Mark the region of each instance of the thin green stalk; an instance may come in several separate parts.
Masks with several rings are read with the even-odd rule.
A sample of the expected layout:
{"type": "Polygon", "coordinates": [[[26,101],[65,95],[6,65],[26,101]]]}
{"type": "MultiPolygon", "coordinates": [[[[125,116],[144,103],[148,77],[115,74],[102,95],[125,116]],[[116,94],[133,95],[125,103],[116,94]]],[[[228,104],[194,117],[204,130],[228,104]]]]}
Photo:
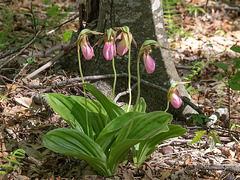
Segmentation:
{"type": "Polygon", "coordinates": [[[114,74],[114,81],[113,88],[112,92],[111,99],[113,99],[115,92],[116,82],[117,78],[115,66],[114,62],[114,58],[113,56],[112,63],[114,74]]]}
{"type": "Polygon", "coordinates": [[[167,107],[165,111],[166,113],[169,108],[169,99],[167,103],[167,107]]]}
{"type": "Polygon", "coordinates": [[[129,105],[127,111],[128,112],[129,112],[131,104],[132,99],[131,84],[131,60],[130,62],[131,58],[131,42],[130,35],[128,32],[129,47],[129,52],[128,57],[129,55],[128,60],[128,78],[129,76],[128,82],[129,96],[129,105]]]}
{"type": "MultiPolygon", "coordinates": [[[[86,119],[87,133],[88,137],[90,135],[89,132],[89,125],[88,118],[87,105],[86,90],[84,86],[84,85],[83,85],[84,97],[85,101],[85,105],[86,119]]],[[[84,84],[84,80],[81,66],[80,52],[80,48],[78,48],[78,54],[79,68],[82,81],[83,84],[84,84]]]]}
{"type": "Polygon", "coordinates": [[[132,119],[131,121],[127,132],[125,138],[126,140],[127,136],[128,136],[133,124],[136,112],[139,101],[140,95],[140,81],[141,83],[140,78],[140,72],[139,68],[140,58],[140,54],[138,55],[137,64],[137,73],[138,87],[138,91],[137,96],[136,103],[134,107],[132,119]]]}

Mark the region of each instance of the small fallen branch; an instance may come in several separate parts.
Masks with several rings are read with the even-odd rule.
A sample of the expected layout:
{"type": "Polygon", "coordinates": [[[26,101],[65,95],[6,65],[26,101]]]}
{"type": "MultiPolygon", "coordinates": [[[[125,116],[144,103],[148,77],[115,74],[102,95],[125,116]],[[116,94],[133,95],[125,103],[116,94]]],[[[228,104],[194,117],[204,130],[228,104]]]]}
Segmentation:
{"type": "Polygon", "coordinates": [[[51,66],[59,59],[64,55],[64,51],[62,51],[58,54],[51,60],[41,67],[35,71],[30,74],[26,76],[26,78],[30,78],[29,79],[35,76],[44,70],[51,66]]]}
{"type": "Polygon", "coordinates": [[[7,61],[0,66],[0,69],[15,58],[16,57],[22,53],[26,48],[32,44],[41,32],[41,26],[35,37],[22,49],[21,50],[20,52],[19,52],[7,61]]]}
{"type": "Polygon", "coordinates": [[[8,81],[14,82],[15,83],[24,88],[28,89],[29,90],[33,90],[28,87],[17,82],[15,82],[12,80],[4,76],[0,75],[0,77],[7,80],[8,81]]]}
{"type": "MultiPolygon", "coordinates": [[[[55,83],[54,85],[46,87],[45,88],[42,92],[45,93],[50,91],[50,90],[60,86],[63,85],[78,81],[80,82],[83,80],[79,77],[74,78],[70,79],[69,79],[55,83]]],[[[108,75],[104,75],[86,76],[85,75],[84,80],[88,81],[89,80],[96,80],[112,78],[114,77],[114,74],[106,74],[108,75]]],[[[203,114],[203,113],[200,108],[190,101],[190,99],[186,97],[181,97],[183,101],[186,105],[188,105],[198,112],[199,114],[203,114]]],[[[168,93],[168,91],[167,89],[152,83],[148,81],[142,80],[141,79],[141,83],[145,85],[149,86],[164,92],[167,93],[168,93]]],[[[120,74],[117,74],[117,77],[128,77],[128,74],[124,73],[120,74]]],[[[27,86],[30,88],[38,88],[40,89],[45,87],[39,86],[27,86]]],[[[132,75],[131,78],[135,80],[137,80],[137,77],[132,75]]]]}
{"type": "Polygon", "coordinates": [[[29,79],[35,76],[44,70],[50,67],[51,66],[58,60],[66,54],[68,54],[69,53],[71,49],[75,47],[76,41],[75,41],[71,39],[71,41],[72,41],[74,42],[70,42],[70,44],[63,49],[65,50],[63,50],[57,54],[57,55],[44,65],[30,74],[26,76],[26,78],[30,78],[29,79]]]}
{"type": "Polygon", "coordinates": [[[198,164],[196,165],[188,165],[188,169],[193,169],[208,170],[221,170],[228,171],[236,173],[240,173],[240,168],[239,166],[223,165],[202,165],[198,164]]]}

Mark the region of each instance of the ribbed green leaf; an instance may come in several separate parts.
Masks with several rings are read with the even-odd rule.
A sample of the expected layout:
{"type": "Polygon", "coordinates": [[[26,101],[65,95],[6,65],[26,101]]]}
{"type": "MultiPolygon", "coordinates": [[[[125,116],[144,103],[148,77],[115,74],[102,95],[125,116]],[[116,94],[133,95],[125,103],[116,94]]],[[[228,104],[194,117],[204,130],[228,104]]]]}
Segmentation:
{"type": "MultiPolygon", "coordinates": [[[[98,101],[87,99],[87,103],[88,117],[91,122],[93,129],[97,136],[98,136],[104,127],[105,127],[106,123],[107,114],[105,110],[102,105],[98,101]]],[[[69,96],[72,98],[77,102],[84,107],[85,106],[85,102],[84,97],[78,96],[69,96]]]]}
{"type": "MultiPolygon", "coordinates": [[[[145,114],[146,108],[146,104],[144,98],[140,97],[139,102],[137,106],[137,107],[136,111],[139,112],[144,112],[145,114]]],[[[126,112],[127,112],[128,108],[129,105],[124,105],[123,107],[122,105],[122,109],[126,112]]],[[[129,111],[133,111],[135,106],[136,105],[131,105],[129,111]]]]}
{"type": "Polygon", "coordinates": [[[109,167],[112,168],[112,172],[116,167],[123,159],[131,146],[132,148],[134,145],[155,135],[158,134],[158,131],[165,127],[172,119],[172,115],[169,114],[165,112],[159,111],[155,111],[157,112],[152,112],[148,114],[138,113],[138,115],[134,120],[132,127],[128,136],[127,138],[126,135],[129,126],[124,127],[114,142],[111,147],[109,156],[108,157],[109,167]]]}
{"type": "MultiPolygon", "coordinates": [[[[105,153],[106,154],[108,153],[108,149],[109,149],[112,143],[123,128],[129,124],[132,118],[133,112],[129,112],[129,113],[124,114],[116,118],[109,123],[107,125],[102,131],[99,135],[97,139],[96,140],[97,143],[101,146],[105,153]]],[[[141,115],[144,115],[144,113],[142,113],[136,112],[135,118],[141,115]]]]}
{"type": "MultiPolygon", "coordinates": [[[[127,138],[128,139],[139,139],[144,140],[153,136],[159,133],[158,132],[158,131],[168,124],[172,119],[172,115],[171,115],[168,113],[161,111],[155,111],[150,113],[141,115],[135,118],[131,129],[127,138]]],[[[122,140],[126,139],[126,134],[128,130],[128,126],[126,126],[121,132],[114,143],[115,145],[122,141],[122,140]]]]}
{"type": "Polygon", "coordinates": [[[50,93],[51,94],[46,94],[46,97],[49,103],[54,110],[55,111],[74,129],[80,130],[79,131],[87,134],[87,133],[86,112],[84,106],[83,106],[74,100],[72,97],[63,95],[62,94],[50,93]]]}
{"type": "Polygon", "coordinates": [[[237,45],[237,43],[233,45],[230,49],[233,51],[237,53],[240,53],[240,46],[237,45]]]}
{"type": "Polygon", "coordinates": [[[76,130],[70,129],[60,128],[51,131],[44,136],[43,138],[43,142],[44,146],[58,153],[59,153],[70,156],[80,158],[85,160],[99,173],[106,176],[111,174],[106,165],[106,157],[101,147],[96,143],[89,137],[87,135],[76,130]]]}
{"type": "Polygon", "coordinates": [[[237,71],[235,75],[231,77],[233,78],[230,80],[229,79],[229,84],[231,88],[232,89],[238,91],[236,90],[240,90],[240,71],[237,71]]]}
{"type": "Polygon", "coordinates": [[[228,64],[220,62],[215,62],[217,63],[212,63],[219,68],[223,69],[225,72],[228,68],[228,64]]]}
{"type": "Polygon", "coordinates": [[[108,165],[111,172],[114,173],[116,170],[120,162],[121,163],[123,161],[129,151],[130,148],[141,141],[140,139],[126,139],[121,142],[116,146],[112,149],[111,150],[108,159],[108,165]]]}
{"type": "Polygon", "coordinates": [[[111,101],[111,100],[101,93],[96,87],[89,83],[84,83],[84,85],[88,90],[102,105],[108,114],[111,120],[112,120],[118,116],[122,114],[124,114],[124,110],[111,101]]]}
{"type": "Polygon", "coordinates": [[[156,149],[158,144],[163,141],[167,139],[177,137],[183,135],[186,131],[187,130],[177,125],[168,125],[159,131],[160,133],[146,140],[141,142],[139,145],[139,149],[137,151],[136,149],[136,154],[132,155],[136,157],[136,161],[135,162],[138,166],[142,164],[148,156],[152,154],[156,149]],[[169,128],[166,128],[167,127],[169,128]]]}

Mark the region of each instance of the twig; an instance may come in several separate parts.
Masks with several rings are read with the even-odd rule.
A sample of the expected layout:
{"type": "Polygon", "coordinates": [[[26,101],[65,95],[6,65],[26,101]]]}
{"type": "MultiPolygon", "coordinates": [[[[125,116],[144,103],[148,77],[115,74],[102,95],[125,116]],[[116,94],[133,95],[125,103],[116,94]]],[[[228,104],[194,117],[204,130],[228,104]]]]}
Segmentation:
{"type": "Polygon", "coordinates": [[[237,137],[232,136],[235,141],[239,144],[240,144],[240,142],[235,138],[237,137]]]}
{"type": "Polygon", "coordinates": [[[37,37],[41,32],[41,28],[42,28],[41,26],[38,32],[34,38],[19,52],[7,61],[0,66],[0,69],[15,58],[16,57],[21,54],[24,50],[34,42],[37,37]]]}
{"type": "Polygon", "coordinates": [[[25,77],[27,78],[31,78],[35,76],[44,70],[51,66],[64,55],[70,52],[73,47],[75,47],[76,42],[73,38],[73,35],[70,41],[70,44],[63,50],[58,54],[51,60],[47,63],[41,67],[30,74],[25,77]]]}
{"type": "MultiPolygon", "coordinates": [[[[238,139],[240,135],[240,132],[235,131],[227,129],[224,128],[219,126],[220,127],[214,127],[200,126],[196,126],[194,127],[184,127],[187,129],[191,129],[189,130],[194,129],[198,129],[212,131],[210,130],[216,131],[220,132],[218,133],[222,132],[222,135],[220,136],[224,136],[223,133],[226,133],[234,135],[232,137],[236,136],[238,139]]],[[[230,136],[225,136],[228,137],[230,136]]]]}
{"type": "MultiPolygon", "coordinates": [[[[223,4],[207,4],[207,7],[210,7],[223,8],[226,10],[231,10],[240,12],[240,7],[235,7],[223,4]]],[[[200,5],[198,6],[195,7],[198,8],[201,7],[199,8],[204,8],[205,5],[200,5]]]]}
{"type": "Polygon", "coordinates": [[[47,36],[54,33],[55,32],[59,29],[64,25],[69,22],[71,22],[71,21],[76,19],[78,16],[78,14],[76,14],[76,15],[68,20],[67,20],[61,24],[57,26],[53,27],[56,28],[52,30],[48,32],[47,32],[45,36],[47,36]]]}
{"type": "MultiPolygon", "coordinates": [[[[47,34],[41,37],[44,37],[53,33],[56,31],[62,26],[67,23],[77,18],[78,16],[78,14],[77,14],[72,18],[71,18],[63,23],[57,27],[55,27],[57,28],[46,33],[47,34]]],[[[11,56],[9,55],[16,53],[14,52],[18,52],[21,48],[21,47],[17,49],[12,52],[4,54],[5,55],[0,56],[0,61],[4,61],[6,57],[11,56]]],[[[46,49],[46,53],[43,53],[43,57],[44,57],[51,53],[52,51],[53,50],[48,50],[50,51],[49,53],[46,49]]],[[[56,49],[59,50],[58,48],[59,44],[58,46],[57,44],[56,49]]],[[[26,44],[28,43],[26,43],[21,46],[24,46],[26,44]]],[[[64,47],[65,47],[65,45],[61,45],[64,47]]],[[[42,57],[41,54],[40,57],[42,57]]],[[[31,39],[30,41],[32,41],[31,39]]]]}
{"type": "Polygon", "coordinates": [[[27,78],[31,78],[35,76],[41,72],[49,67],[62,57],[64,55],[64,51],[61,51],[60,53],[56,55],[53,59],[38,69],[30,74],[25,77],[27,78]]]}
{"type": "Polygon", "coordinates": [[[188,105],[195,110],[200,114],[204,114],[200,108],[193,103],[192,103],[188,97],[182,96],[181,97],[183,102],[188,105]]]}
{"type": "Polygon", "coordinates": [[[204,8],[205,11],[207,11],[207,7],[209,0],[207,0],[206,3],[203,8],[204,8]]]}
{"type": "Polygon", "coordinates": [[[5,61],[6,58],[11,55],[21,50],[21,48],[27,44],[31,41],[32,41],[32,39],[28,41],[29,42],[24,43],[21,45],[19,45],[21,46],[16,49],[10,52],[6,53],[1,56],[0,57],[0,62],[3,61],[5,61]]]}
{"type": "MultiPolygon", "coordinates": [[[[80,82],[82,81],[81,77],[75,77],[77,78],[73,78],[58,82],[51,86],[50,86],[43,90],[43,92],[47,92],[50,91],[50,90],[62,85],[71,83],[76,81],[80,81],[80,82]]],[[[114,76],[114,74],[108,74],[106,75],[100,75],[90,76],[86,76],[85,75],[84,80],[88,81],[86,80],[95,80],[104,79],[113,78],[114,76]]],[[[117,74],[117,77],[126,77],[129,75],[122,73],[124,74],[117,74]]],[[[34,87],[28,86],[31,88],[38,88],[40,87],[36,87],[32,86],[34,87]]],[[[42,88],[41,86],[40,88],[42,88]]]]}
{"type": "Polygon", "coordinates": [[[227,165],[202,165],[199,164],[195,165],[188,165],[189,170],[190,169],[194,169],[197,168],[195,169],[208,170],[221,170],[228,171],[236,173],[239,173],[240,171],[240,167],[227,165]]]}
{"type": "Polygon", "coordinates": [[[23,71],[29,64],[27,62],[24,66],[16,76],[14,77],[12,85],[15,83],[16,79],[23,71]]]}
{"type": "MultiPolygon", "coordinates": [[[[33,90],[28,87],[21,84],[17,82],[14,82],[20,86],[25,88],[29,90],[33,90]]],[[[14,81],[4,76],[0,75],[0,77],[9,81],[13,82],[14,81]]]]}
{"type": "Polygon", "coordinates": [[[38,58],[42,57],[46,57],[50,56],[53,52],[61,50],[64,50],[68,45],[69,47],[69,43],[61,43],[57,45],[47,49],[43,51],[35,52],[29,52],[29,54],[28,55],[24,55],[22,56],[27,58],[30,57],[38,57],[38,58]]]}
{"type": "MultiPolygon", "coordinates": [[[[81,83],[82,79],[79,77],[75,78],[74,78],[63,81],[58,82],[51,86],[47,87],[43,90],[43,92],[47,92],[52,89],[57,87],[58,86],[65,84],[67,84],[76,81],[80,81],[81,83]]],[[[84,80],[97,80],[102,79],[113,78],[114,76],[114,74],[109,74],[105,75],[101,75],[89,76],[84,77],[84,80]]],[[[198,112],[199,114],[203,114],[203,113],[200,108],[190,101],[188,97],[182,96],[182,101],[187,105],[188,105],[198,112]]],[[[154,84],[148,81],[142,80],[141,79],[141,83],[159,90],[164,92],[167,93],[168,93],[168,90],[160,86],[154,84]]],[[[120,74],[117,74],[117,77],[128,77],[128,74],[124,73],[120,74]]],[[[29,88],[42,88],[44,87],[38,86],[29,86],[29,88]]],[[[131,78],[137,81],[137,77],[132,75],[131,78]]]]}
{"type": "MultiPolygon", "coordinates": [[[[120,93],[115,97],[114,102],[116,103],[120,97],[125,95],[129,93],[129,90],[125,91],[124,91],[120,93]]],[[[130,90],[132,90],[137,87],[137,83],[135,83],[132,87],[132,89],[130,90]]]]}

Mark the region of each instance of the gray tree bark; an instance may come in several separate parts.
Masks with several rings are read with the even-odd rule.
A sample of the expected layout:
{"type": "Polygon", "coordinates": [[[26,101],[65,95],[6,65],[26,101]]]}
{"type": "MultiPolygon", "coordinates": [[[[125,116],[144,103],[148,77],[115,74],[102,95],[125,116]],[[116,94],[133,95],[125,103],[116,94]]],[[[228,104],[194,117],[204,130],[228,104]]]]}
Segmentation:
{"type": "MultiPolygon", "coordinates": [[[[135,1],[127,0],[101,0],[99,6],[99,15],[97,27],[97,31],[104,32],[109,28],[127,26],[129,27],[132,34],[138,45],[137,50],[132,43],[131,73],[136,76],[136,71],[137,53],[143,42],[150,39],[158,41],[162,46],[169,47],[165,30],[163,12],[162,1],[158,0],[133,0],[135,1]]],[[[141,58],[140,66],[141,78],[152,83],[168,89],[172,81],[181,81],[179,77],[171,57],[170,51],[168,50],[153,47],[153,51],[151,54],[152,58],[155,60],[156,66],[154,73],[150,74],[146,73],[145,67],[142,59],[141,58]]],[[[113,73],[111,61],[105,60],[103,56],[103,44],[95,48],[95,58],[89,61],[84,61],[84,75],[90,75],[109,74],[113,73]]],[[[144,97],[149,111],[160,110],[165,110],[167,103],[167,96],[166,92],[157,90],[145,85],[141,84],[141,97],[144,97]]],[[[128,53],[123,56],[117,56],[115,59],[117,73],[127,73],[128,53]]],[[[175,115],[175,119],[185,119],[184,114],[194,111],[189,106],[181,108],[177,110],[170,105],[169,112],[175,115]]],[[[117,78],[117,93],[127,89],[127,78],[117,78]]],[[[178,88],[180,95],[190,97],[184,87],[181,84],[178,88]]],[[[136,97],[136,91],[133,91],[134,97],[136,97]]],[[[108,86],[101,86],[102,90],[108,86]]],[[[137,81],[132,81],[133,85],[137,81]]],[[[134,98],[133,103],[136,102],[134,98]]],[[[126,101],[126,99],[121,99],[126,101]]]]}

